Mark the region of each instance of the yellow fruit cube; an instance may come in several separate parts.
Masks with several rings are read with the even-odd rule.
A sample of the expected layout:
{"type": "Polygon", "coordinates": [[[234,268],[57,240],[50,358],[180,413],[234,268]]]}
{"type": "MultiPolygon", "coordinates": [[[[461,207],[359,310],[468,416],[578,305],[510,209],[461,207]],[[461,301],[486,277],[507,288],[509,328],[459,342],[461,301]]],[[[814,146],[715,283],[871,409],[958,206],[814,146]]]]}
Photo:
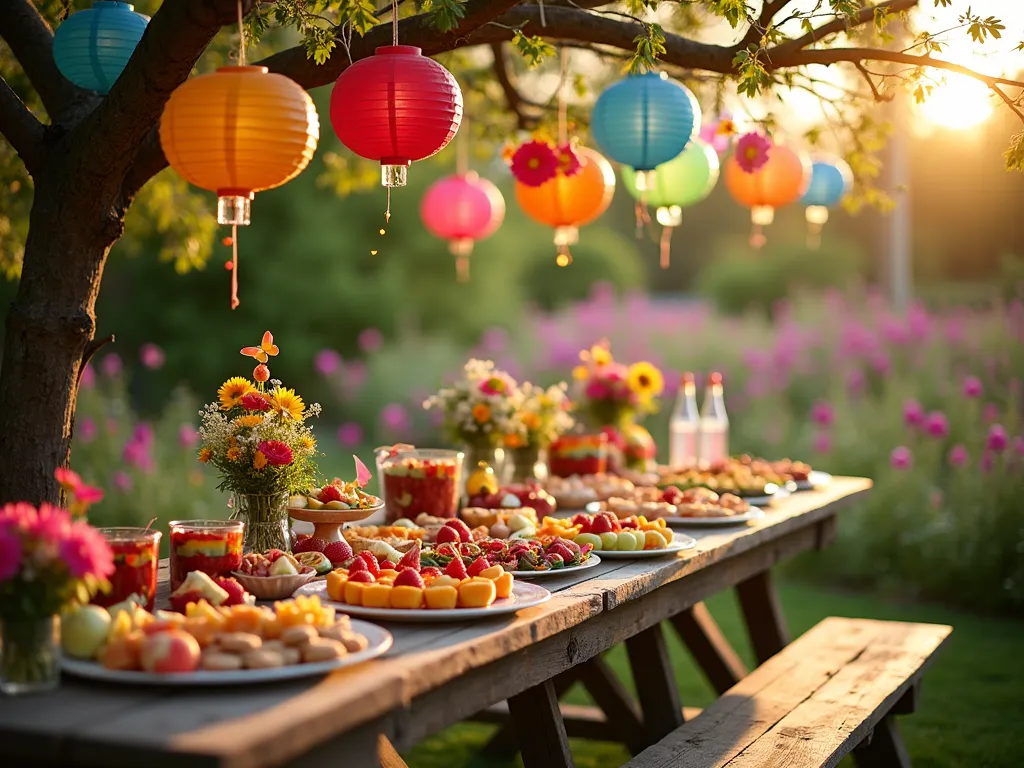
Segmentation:
{"type": "Polygon", "coordinates": [[[478,576],[494,580],[501,576],[504,572],[504,569],[499,565],[495,565],[489,567],[481,572],[478,576]]]}
{"type": "Polygon", "coordinates": [[[457,607],[459,591],[453,586],[447,585],[440,586],[430,586],[425,591],[425,601],[427,609],[453,609],[457,607]]]}
{"type": "Polygon", "coordinates": [[[500,576],[493,580],[496,590],[496,598],[506,598],[511,595],[514,581],[513,573],[503,572],[500,576]]]}
{"type": "Polygon", "coordinates": [[[391,588],[390,603],[391,608],[400,609],[418,609],[423,606],[425,590],[414,586],[400,586],[391,588]]]}
{"type": "Polygon", "coordinates": [[[388,584],[379,583],[367,584],[362,591],[362,605],[371,608],[386,608],[390,607],[390,598],[393,587],[388,584]]]}
{"type": "Polygon", "coordinates": [[[461,580],[448,575],[443,575],[436,577],[430,581],[430,586],[433,587],[449,586],[457,588],[461,584],[461,580]]]}
{"type": "Polygon", "coordinates": [[[326,583],[327,593],[330,599],[341,602],[345,602],[345,586],[348,580],[347,571],[339,570],[333,571],[327,575],[326,583]]]}
{"type": "Polygon", "coordinates": [[[392,582],[397,576],[399,571],[392,569],[382,569],[377,576],[377,581],[385,580],[390,579],[392,582]]]}
{"type": "Polygon", "coordinates": [[[665,538],[660,531],[654,530],[649,530],[645,532],[645,542],[644,549],[648,550],[659,549],[665,549],[668,545],[665,538]]]}
{"type": "Polygon", "coordinates": [[[496,598],[496,589],[495,582],[490,579],[482,579],[475,577],[462,583],[458,590],[458,598],[459,606],[465,608],[483,608],[489,606],[496,598]]]}
{"type": "Polygon", "coordinates": [[[362,595],[366,585],[361,582],[348,581],[345,585],[344,594],[344,602],[350,605],[362,606],[362,595]]]}

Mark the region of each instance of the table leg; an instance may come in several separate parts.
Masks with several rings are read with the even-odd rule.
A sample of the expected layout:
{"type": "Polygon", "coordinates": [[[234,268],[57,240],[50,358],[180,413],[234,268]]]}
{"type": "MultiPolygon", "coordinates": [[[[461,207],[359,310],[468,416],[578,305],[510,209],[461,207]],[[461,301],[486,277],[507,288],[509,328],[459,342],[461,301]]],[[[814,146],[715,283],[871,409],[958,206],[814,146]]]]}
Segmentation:
{"type": "Polygon", "coordinates": [[[769,571],[763,571],[738,584],[736,590],[755,655],[759,663],[763,663],[784,648],[789,643],[789,634],[779,600],[769,571]]]}
{"type": "Polygon", "coordinates": [[[549,680],[508,699],[510,715],[518,738],[520,751],[525,768],[573,768],[574,764],[570,750],[553,681],[549,680]]]}
{"type": "Polygon", "coordinates": [[[903,742],[894,718],[890,715],[886,715],[875,727],[870,741],[856,748],[853,753],[855,763],[864,768],[911,768],[911,761],[908,752],[903,742]]]}
{"type": "Polygon", "coordinates": [[[682,709],[678,690],[660,624],[655,625],[626,640],[627,649],[644,721],[645,735],[648,745],[657,742],[683,723],[682,709]]]}
{"type": "Polygon", "coordinates": [[[381,734],[378,739],[378,757],[380,768],[408,768],[408,766],[398,753],[388,738],[381,734]]]}
{"type": "Polygon", "coordinates": [[[692,607],[674,616],[669,620],[718,694],[723,694],[748,674],[744,664],[723,634],[704,603],[698,603],[692,607]]]}
{"type": "MultiPolygon", "coordinates": [[[[502,757],[508,759],[513,758],[519,749],[517,735],[509,720],[505,720],[484,746],[482,752],[487,755],[495,758],[502,757]]],[[[577,668],[573,668],[555,677],[553,682],[556,698],[561,698],[578,679],[577,668]]]]}

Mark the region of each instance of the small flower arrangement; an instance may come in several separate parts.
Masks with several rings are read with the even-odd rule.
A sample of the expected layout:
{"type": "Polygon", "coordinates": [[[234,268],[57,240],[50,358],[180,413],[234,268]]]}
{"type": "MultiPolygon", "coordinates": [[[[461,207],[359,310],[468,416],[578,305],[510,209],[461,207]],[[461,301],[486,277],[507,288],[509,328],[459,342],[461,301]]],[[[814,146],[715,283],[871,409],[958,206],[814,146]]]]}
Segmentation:
{"type": "Polygon", "coordinates": [[[507,159],[510,164],[512,173],[516,180],[528,186],[538,187],[560,175],[570,177],[579,173],[582,163],[571,142],[558,145],[535,137],[507,153],[507,159]]]}
{"type": "Polygon", "coordinates": [[[513,449],[526,448],[547,449],[557,438],[566,433],[574,426],[574,420],[570,412],[571,404],[567,394],[567,384],[563,382],[546,389],[527,382],[522,385],[522,406],[513,419],[513,431],[504,436],[505,447],[513,449]]]}
{"type": "Polygon", "coordinates": [[[516,382],[508,373],[496,368],[493,361],[472,359],[465,364],[463,378],[450,387],[443,388],[424,402],[424,409],[442,409],[444,416],[443,428],[447,438],[454,443],[467,445],[477,449],[497,448],[501,446],[505,436],[513,432],[516,414],[523,404],[523,394],[516,382]]]}
{"type": "Polygon", "coordinates": [[[316,473],[316,439],[306,420],[320,414],[320,404],[312,404],[307,408],[301,396],[277,380],[270,379],[269,358],[280,352],[268,330],[258,347],[245,347],[240,353],[257,361],[251,381],[243,377],[231,377],[218,389],[218,402],[209,403],[201,413],[199,461],[215,466],[221,477],[220,488],[237,494],[266,496],[306,491],[314,485],[316,473]]]}
{"type": "Polygon", "coordinates": [[[657,399],[664,387],[663,375],[655,366],[648,362],[638,362],[628,366],[615,361],[605,341],[580,352],[581,364],[574,369],[573,376],[577,383],[579,404],[589,412],[596,425],[610,425],[620,428],[637,421],[643,416],[657,411],[657,399]]]}

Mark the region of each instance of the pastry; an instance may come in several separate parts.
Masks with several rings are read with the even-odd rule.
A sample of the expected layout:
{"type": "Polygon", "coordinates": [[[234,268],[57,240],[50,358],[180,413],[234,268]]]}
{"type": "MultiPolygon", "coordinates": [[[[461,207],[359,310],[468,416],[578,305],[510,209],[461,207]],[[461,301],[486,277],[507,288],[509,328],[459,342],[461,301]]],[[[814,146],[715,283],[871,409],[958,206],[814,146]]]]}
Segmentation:
{"type": "Polygon", "coordinates": [[[242,632],[231,632],[217,636],[217,643],[221,650],[233,653],[245,653],[255,651],[261,648],[262,644],[262,640],[258,635],[242,632]]]}
{"type": "Polygon", "coordinates": [[[243,657],[237,654],[218,651],[209,651],[203,653],[200,658],[200,668],[204,670],[215,671],[233,671],[242,669],[243,665],[243,657]]]}
{"type": "Polygon", "coordinates": [[[314,627],[307,625],[298,625],[289,627],[282,632],[280,640],[287,646],[302,646],[318,638],[318,632],[314,627]]]}
{"type": "Polygon", "coordinates": [[[242,658],[245,668],[250,669],[255,669],[274,668],[284,666],[285,663],[283,654],[272,650],[266,650],[260,649],[245,653],[242,658]]]}
{"type": "Polygon", "coordinates": [[[302,661],[305,663],[311,663],[331,661],[344,657],[347,653],[346,647],[339,641],[327,638],[317,637],[302,648],[302,661]]]}

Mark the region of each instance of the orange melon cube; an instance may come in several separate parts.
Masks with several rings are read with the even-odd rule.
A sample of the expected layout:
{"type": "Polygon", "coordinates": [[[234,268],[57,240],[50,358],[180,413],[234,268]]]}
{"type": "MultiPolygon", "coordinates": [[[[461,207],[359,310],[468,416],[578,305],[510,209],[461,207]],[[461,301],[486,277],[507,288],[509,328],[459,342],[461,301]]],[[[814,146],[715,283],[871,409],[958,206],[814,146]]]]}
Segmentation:
{"type": "Polygon", "coordinates": [[[477,576],[494,580],[501,576],[506,571],[499,565],[494,565],[482,571],[477,576]]]}
{"type": "Polygon", "coordinates": [[[392,588],[390,599],[390,607],[397,609],[418,609],[422,608],[424,600],[424,589],[413,586],[399,586],[392,588]]]}
{"type": "Polygon", "coordinates": [[[446,585],[427,587],[425,591],[425,600],[427,609],[456,609],[458,602],[458,598],[459,592],[454,586],[446,585]]]}
{"type": "Polygon", "coordinates": [[[390,598],[393,587],[388,584],[379,583],[366,584],[362,592],[362,605],[369,608],[388,608],[390,605],[390,598]]]}
{"type": "Polygon", "coordinates": [[[447,575],[443,575],[433,578],[428,584],[433,587],[437,587],[448,586],[456,588],[461,584],[461,580],[447,575]]]}
{"type": "Polygon", "coordinates": [[[340,570],[330,572],[327,576],[326,583],[327,593],[330,599],[341,602],[345,602],[345,586],[348,580],[347,573],[340,570]]]}
{"type": "Polygon", "coordinates": [[[513,573],[503,572],[500,576],[493,580],[495,586],[497,598],[507,598],[511,595],[514,581],[513,573]]]}
{"type": "Polygon", "coordinates": [[[475,577],[462,583],[458,590],[458,602],[460,607],[467,608],[483,608],[489,606],[496,598],[496,588],[494,580],[475,577]]]}
{"type": "Polygon", "coordinates": [[[378,582],[390,579],[392,582],[397,576],[399,571],[392,569],[382,569],[376,577],[378,582]]]}
{"type": "Polygon", "coordinates": [[[365,588],[366,584],[359,582],[348,581],[345,585],[344,594],[344,602],[348,604],[357,606],[362,605],[362,595],[365,588]]]}

